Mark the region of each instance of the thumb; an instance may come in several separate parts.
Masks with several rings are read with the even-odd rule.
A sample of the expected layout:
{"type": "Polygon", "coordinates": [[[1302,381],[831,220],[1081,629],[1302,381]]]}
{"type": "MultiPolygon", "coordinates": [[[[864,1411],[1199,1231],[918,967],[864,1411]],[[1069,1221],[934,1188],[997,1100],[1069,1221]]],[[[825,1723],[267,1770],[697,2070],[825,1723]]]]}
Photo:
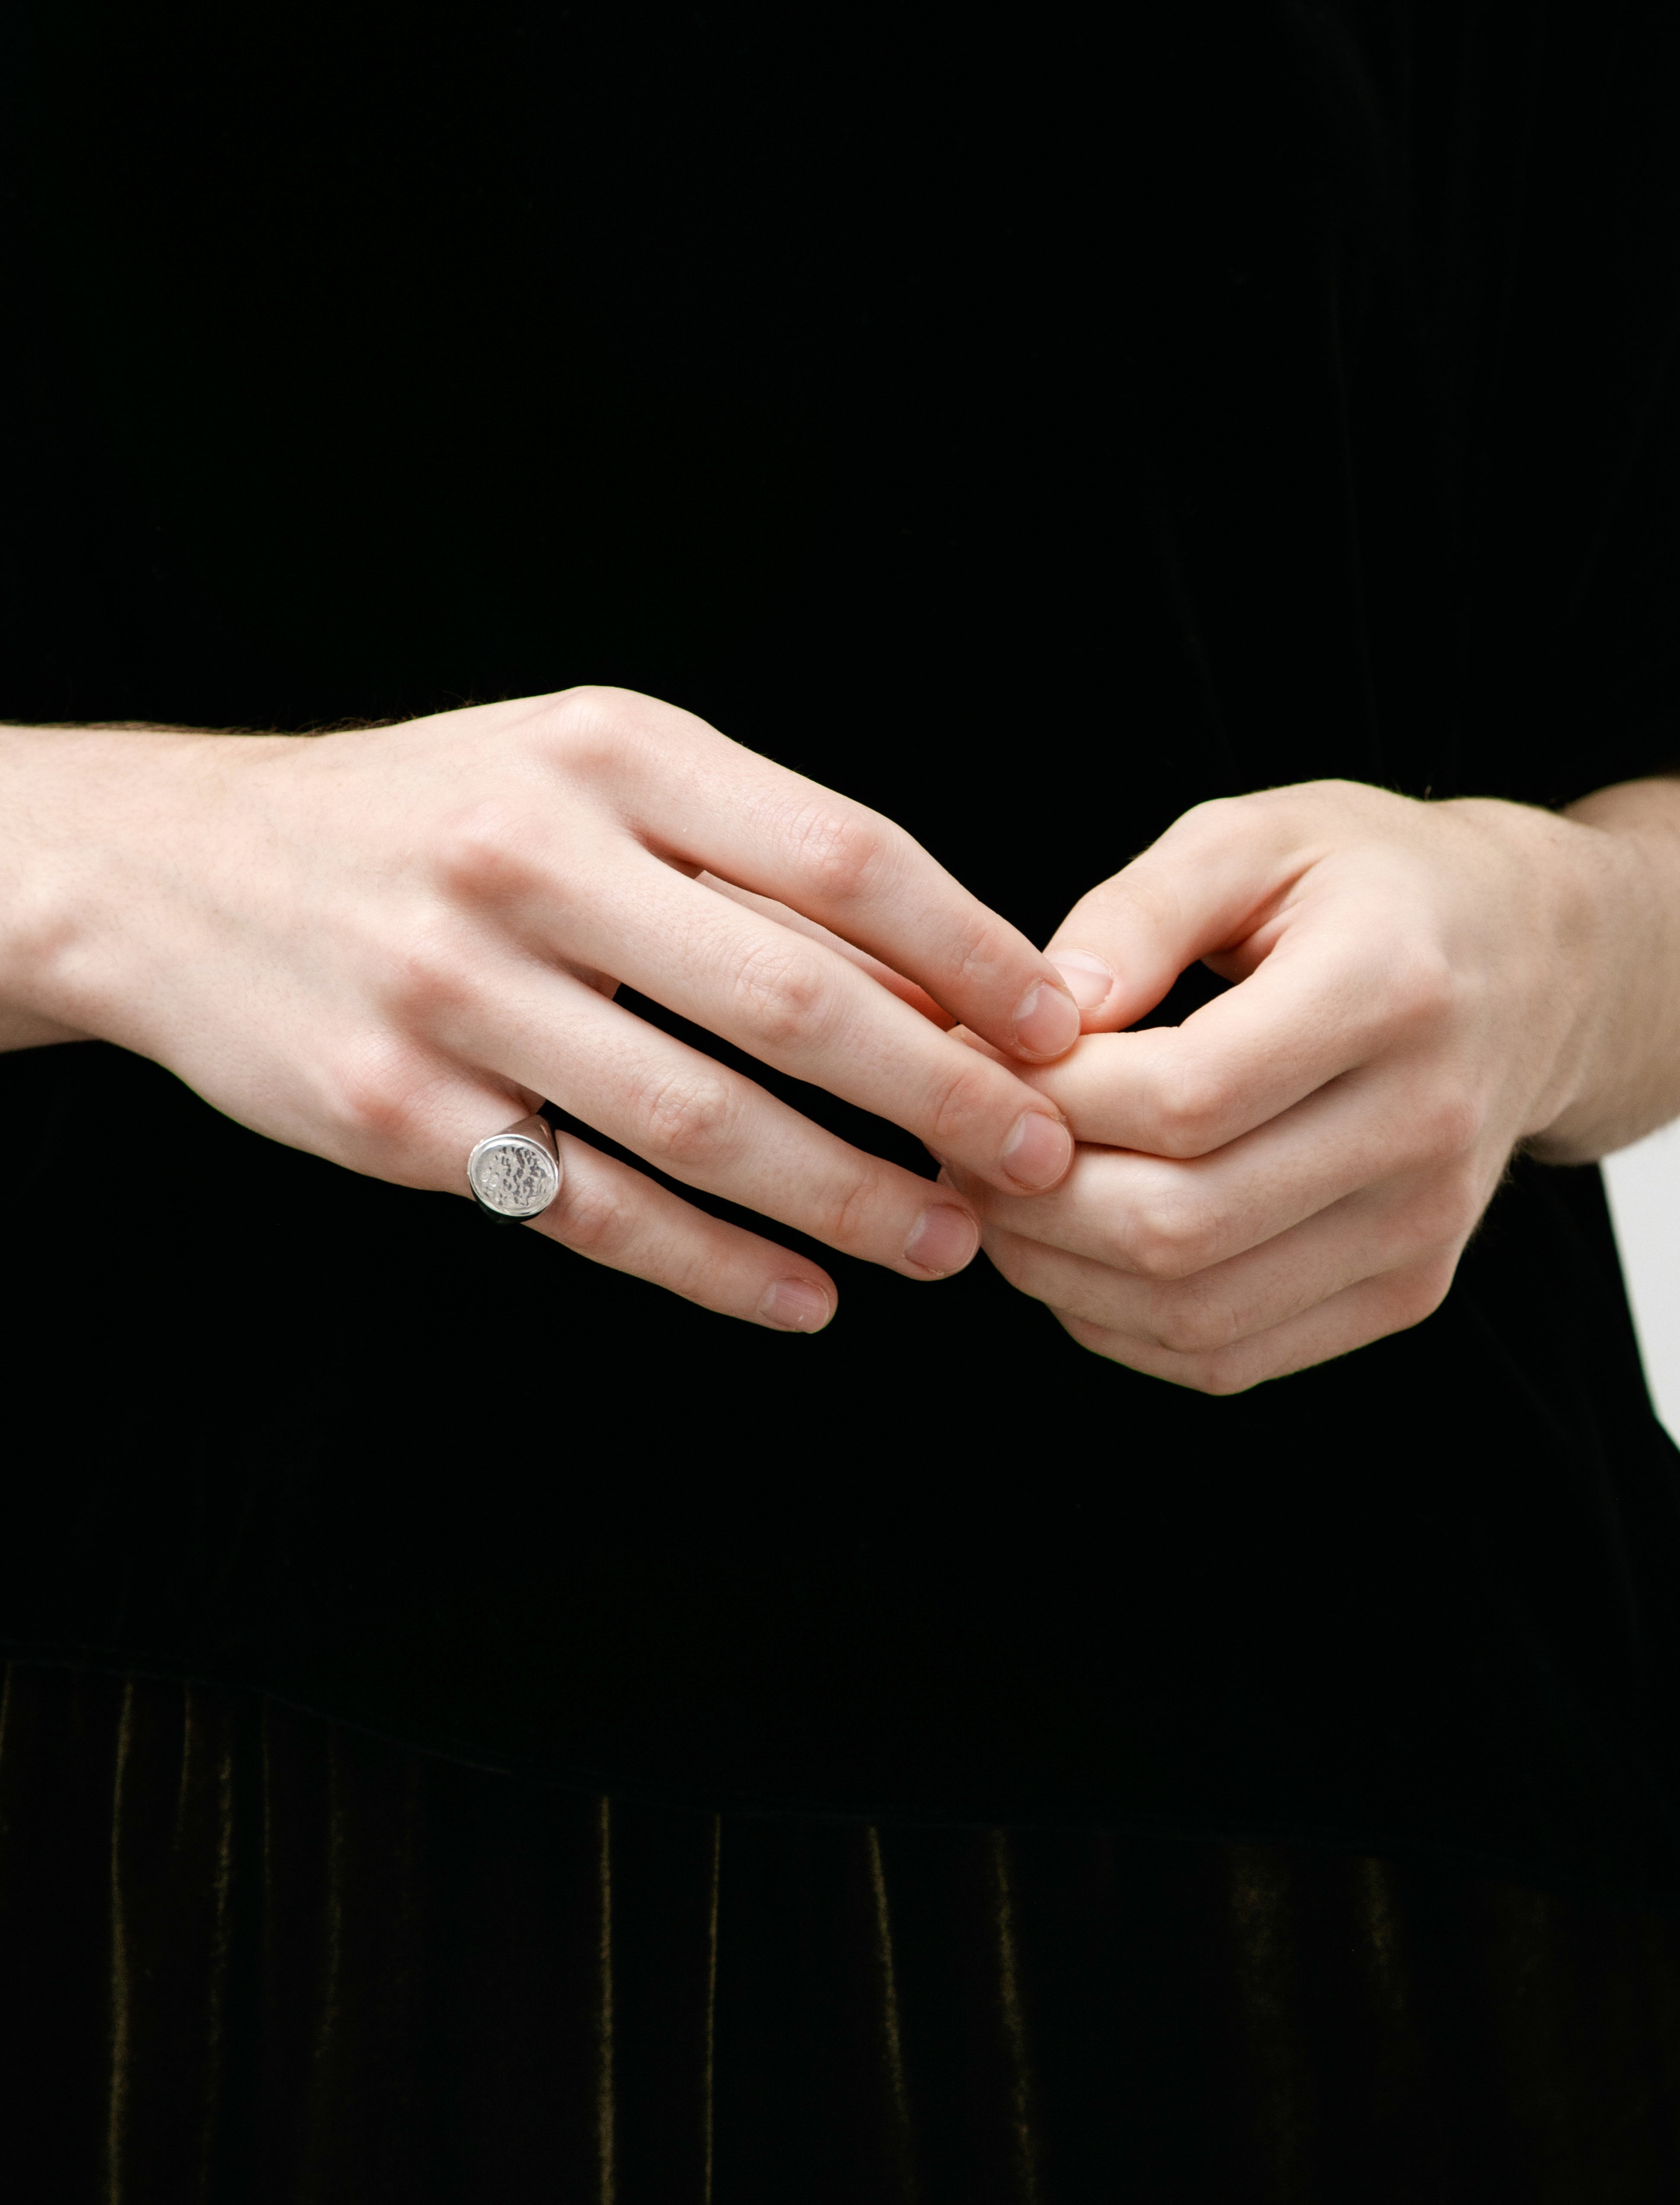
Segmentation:
{"type": "Polygon", "coordinates": [[[1277,809],[1251,797],[1210,800],[1182,816],[1150,848],[1078,900],[1057,930],[1045,954],[1061,972],[1080,1008],[1083,1031],[1111,1031],[1129,1026],[1161,1002],[1181,972],[1202,959],[1233,950],[1262,928],[1311,860],[1277,809]]]}

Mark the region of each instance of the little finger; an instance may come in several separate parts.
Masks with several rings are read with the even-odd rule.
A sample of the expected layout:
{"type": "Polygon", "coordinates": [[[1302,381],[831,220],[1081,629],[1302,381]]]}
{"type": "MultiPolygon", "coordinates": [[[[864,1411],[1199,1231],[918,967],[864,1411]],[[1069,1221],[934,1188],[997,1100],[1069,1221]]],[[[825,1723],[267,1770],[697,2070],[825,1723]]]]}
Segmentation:
{"type": "MultiPolygon", "coordinates": [[[[562,1181],[555,1199],[527,1227],[608,1267],[638,1276],[719,1312],[782,1330],[815,1331],[826,1323],[838,1302],[834,1284],[820,1267],[742,1228],[707,1216],[652,1180],[570,1136],[555,1136],[562,1181]]],[[[346,1164],[403,1185],[472,1196],[466,1166],[474,1144],[531,1114],[541,1084],[466,1083],[442,1063],[407,1056],[358,1067],[341,1078],[355,1093],[359,1133],[346,1164]]]]}
{"type": "Polygon", "coordinates": [[[549,1208],[531,1221],[531,1228],[607,1268],[630,1274],[712,1311],[781,1331],[814,1332],[827,1325],[837,1304],[836,1288],[825,1272],[793,1253],[728,1222],[711,1218],[648,1178],[567,1134],[555,1137],[563,1173],[561,1191],[549,1208]]]}
{"type": "Polygon", "coordinates": [[[1454,1263],[1439,1257],[1433,1262],[1387,1273],[1357,1283],[1304,1315],[1223,1347],[1205,1351],[1181,1352],[1056,1311],[1069,1334],[1092,1351],[1145,1374],[1208,1394],[1226,1396],[1338,1357],[1422,1322],[1440,1305],[1451,1283],[1454,1263]]]}

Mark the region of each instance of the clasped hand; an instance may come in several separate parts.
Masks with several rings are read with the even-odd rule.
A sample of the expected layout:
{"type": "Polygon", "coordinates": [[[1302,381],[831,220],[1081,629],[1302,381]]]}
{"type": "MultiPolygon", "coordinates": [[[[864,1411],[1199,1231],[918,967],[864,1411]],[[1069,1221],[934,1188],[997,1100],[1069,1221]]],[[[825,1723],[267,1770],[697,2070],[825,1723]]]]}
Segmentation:
{"type": "Polygon", "coordinates": [[[1362,786],[1328,782],[1214,802],[1184,815],[1147,853],[1077,903],[1049,947],[1083,1005],[1085,1037],[1057,1064],[1025,1075],[1066,1113],[1080,1145],[1066,1180],[1030,1203],[983,1187],[953,1158],[941,1175],[975,1204],[989,1258],[1016,1287],[1048,1304],[1074,1338],[1119,1363],[1211,1393],[1227,1394],[1340,1354],[1424,1318],[1444,1299],[1460,1256],[1520,1140],[1564,1161],[1576,1154],[1568,1120],[1612,1008],[1602,984],[1606,919],[1626,866],[1612,837],[1529,807],[1487,801],[1422,805],[1362,786]],[[1125,1032],[1197,958],[1237,984],[1176,1026],[1125,1032]]]}
{"type": "MultiPolygon", "coordinates": [[[[1419,804],[1350,783],[1315,784],[1202,805],[1074,909],[1046,953],[984,907],[893,823],[737,746],[688,714],[626,692],[582,690],[311,740],[99,729],[0,731],[0,1045],[91,1033],[158,1059],[227,1113],[270,1136],[398,1183],[461,1192],[471,1145],[547,1099],[674,1178],[919,1281],[959,1270],[978,1248],[1089,1347],[1143,1370],[1222,1394],[1343,1352],[1433,1310],[1517,1141],[1580,1154],[1584,1067],[1605,1055],[1606,936],[1632,843],[1541,811],[1500,803],[1419,804]],[[771,1064],[912,1131],[942,1164],[939,1185],[861,1151],[613,1000],[621,982],[771,1064]],[[1178,1027],[1126,1031],[1198,958],[1237,984],[1178,1027]]],[[[837,1299],[822,1268],[691,1204],[568,1133],[562,1195],[533,1229],[718,1311],[788,1330],[818,1329],[837,1299]]],[[[1644,1022],[1675,1016],[1665,988],[1644,1022]]]]}

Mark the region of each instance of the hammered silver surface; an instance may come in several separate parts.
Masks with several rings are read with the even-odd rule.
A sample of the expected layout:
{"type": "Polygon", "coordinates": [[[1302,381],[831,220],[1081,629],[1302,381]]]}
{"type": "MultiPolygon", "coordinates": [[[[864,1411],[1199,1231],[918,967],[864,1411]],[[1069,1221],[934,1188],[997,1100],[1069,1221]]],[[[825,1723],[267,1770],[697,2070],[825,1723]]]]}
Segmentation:
{"type": "Polygon", "coordinates": [[[561,1175],[558,1164],[535,1139],[521,1135],[502,1135],[478,1144],[469,1162],[469,1179],[474,1192],[485,1207],[505,1217],[525,1217],[538,1215],[550,1204],[560,1189],[561,1175]]]}

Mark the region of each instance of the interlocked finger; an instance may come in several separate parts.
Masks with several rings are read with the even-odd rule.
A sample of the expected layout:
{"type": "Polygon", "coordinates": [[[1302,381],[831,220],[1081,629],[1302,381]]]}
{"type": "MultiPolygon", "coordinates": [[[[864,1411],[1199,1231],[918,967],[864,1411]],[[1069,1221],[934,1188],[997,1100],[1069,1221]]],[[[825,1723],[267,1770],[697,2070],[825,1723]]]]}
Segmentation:
{"type": "MultiPolygon", "coordinates": [[[[944,1276],[965,1266],[978,1248],[978,1226],[963,1198],[844,1141],[727,1067],[662,1032],[569,974],[531,961],[508,960],[491,988],[476,992],[458,1009],[450,1037],[470,1056],[541,1096],[674,1179],[722,1197],[843,1251],[919,1280],[944,1276]]],[[[936,1042],[944,1039],[901,1003],[892,1006],[936,1042]]]]}
{"type": "Polygon", "coordinates": [[[1056,1311],[1070,1334],[1090,1350],[1141,1372],[1211,1394],[1228,1395],[1333,1358],[1421,1322],[1440,1306],[1451,1284],[1453,1265],[1440,1260],[1366,1279],[1295,1318],[1220,1348],[1187,1351],[1170,1348],[1056,1311]]]}
{"type": "Polygon", "coordinates": [[[989,1259],[1011,1283],[1063,1316],[1124,1335],[1146,1347],[1192,1354],[1223,1349],[1297,1318],[1368,1278],[1451,1255],[1464,1237],[1450,1190],[1422,1184],[1414,1175],[1365,1190],[1259,1247],[1184,1277],[1158,1278],[1130,1272],[988,1222],[982,1240],[989,1259]]]}

